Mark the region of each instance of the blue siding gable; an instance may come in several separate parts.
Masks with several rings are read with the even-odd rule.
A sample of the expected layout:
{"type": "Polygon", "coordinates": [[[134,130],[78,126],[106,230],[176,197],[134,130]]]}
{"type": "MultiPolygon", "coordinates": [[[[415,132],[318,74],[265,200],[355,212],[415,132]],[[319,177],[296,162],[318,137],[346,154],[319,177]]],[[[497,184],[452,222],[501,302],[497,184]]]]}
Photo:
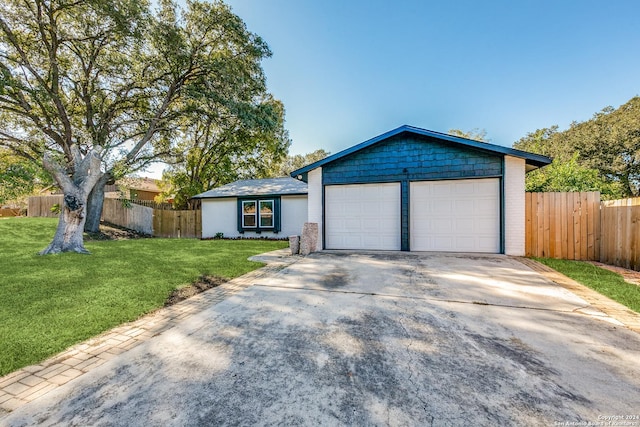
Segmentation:
{"type": "Polygon", "coordinates": [[[337,184],[386,182],[487,177],[497,177],[502,176],[503,155],[498,154],[449,143],[443,140],[404,133],[363,149],[324,165],[322,177],[324,185],[337,184]]]}

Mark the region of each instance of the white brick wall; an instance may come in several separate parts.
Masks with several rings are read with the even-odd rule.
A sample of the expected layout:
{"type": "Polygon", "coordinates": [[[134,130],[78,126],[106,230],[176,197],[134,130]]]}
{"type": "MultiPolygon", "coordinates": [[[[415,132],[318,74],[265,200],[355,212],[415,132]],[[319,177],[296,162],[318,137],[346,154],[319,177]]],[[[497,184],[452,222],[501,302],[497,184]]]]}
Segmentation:
{"type": "Polygon", "coordinates": [[[323,234],[323,227],[322,214],[323,210],[322,201],[322,195],[323,191],[322,184],[322,168],[318,168],[308,172],[308,222],[313,222],[318,224],[318,231],[319,233],[317,245],[317,250],[323,250],[323,242],[322,238],[323,234]]]}
{"type": "Polygon", "coordinates": [[[505,156],[504,184],[505,218],[505,255],[524,256],[525,252],[525,160],[520,158],[505,156]]]}

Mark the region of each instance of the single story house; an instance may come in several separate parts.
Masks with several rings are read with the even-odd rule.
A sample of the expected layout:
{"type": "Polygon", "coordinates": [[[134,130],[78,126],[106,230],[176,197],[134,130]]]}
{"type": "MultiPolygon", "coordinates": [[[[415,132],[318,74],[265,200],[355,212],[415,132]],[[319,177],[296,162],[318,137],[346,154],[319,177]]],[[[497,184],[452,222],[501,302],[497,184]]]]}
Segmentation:
{"type": "Polygon", "coordinates": [[[156,196],[160,195],[162,191],[160,189],[158,185],[159,181],[152,178],[144,177],[140,178],[136,177],[125,177],[111,184],[107,184],[105,188],[105,197],[110,198],[125,198],[133,200],[141,200],[154,201],[156,196]]]}
{"type": "Polygon", "coordinates": [[[550,158],[536,154],[405,125],[292,172],[291,176],[308,183],[308,222],[319,223],[318,249],[346,249],[501,253],[511,255],[525,255],[525,173],[551,163],[550,158]]]}
{"type": "Polygon", "coordinates": [[[286,238],[291,235],[300,235],[308,216],[307,207],[307,183],[288,177],[282,178],[258,179],[237,181],[194,196],[193,199],[201,199],[202,205],[202,238],[209,238],[214,237],[220,233],[225,237],[246,237],[286,238]]]}

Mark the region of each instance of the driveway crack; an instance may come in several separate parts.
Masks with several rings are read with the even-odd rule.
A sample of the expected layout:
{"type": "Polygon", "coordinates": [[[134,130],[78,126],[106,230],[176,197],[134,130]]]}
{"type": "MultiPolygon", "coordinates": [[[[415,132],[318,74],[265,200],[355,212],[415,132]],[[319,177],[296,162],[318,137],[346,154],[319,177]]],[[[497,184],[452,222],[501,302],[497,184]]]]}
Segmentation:
{"type": "Polygon", "coordinates": [[[491,307],[508,308],[528,310],[550,312],[576,314],[584,314],[579,311],[593,306],[580,307],[575,309],[560,309],[504,304],[488,303],[475,300],[469,301],[444,298],[428,297],[412,295],[403,295],[356,291],[323,289],[308,287],[297,287],[276,285],[260,284],[255,284],[252,286],[267,288],[308,291],[313,292],[319,292],[336,293],[378,297],[414,300],[442,302],[458,304],[477,305],[482,305],[491,307]]]}

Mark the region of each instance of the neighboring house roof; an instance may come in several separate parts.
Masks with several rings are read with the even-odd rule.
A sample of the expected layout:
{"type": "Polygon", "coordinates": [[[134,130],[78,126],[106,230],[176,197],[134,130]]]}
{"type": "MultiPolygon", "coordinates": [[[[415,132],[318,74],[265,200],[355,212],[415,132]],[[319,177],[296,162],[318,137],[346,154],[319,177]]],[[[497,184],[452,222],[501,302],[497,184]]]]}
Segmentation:
{"type": "Polygon", "coordinates": [[[152,178],[144,177],[141,178],[135,177],[133,178],[126,178],[118,181],[117,184],[122,187],[135,190],[147,191],[152,192],[162,192],[158,185],[158,181],[152,178]]]}
{"type": "Polygon", "coordinates": [[[307,195],[307,184],[301,181],[287,177],[281,178],[256,179],[250,180],[242,180],[233,182],[197,195],[192,197],[195,199],[221,198],[232,197],[272,196],[281,195],[307,195]]]}
{"type": "Polygon", "coordinates": [[[524,151],[479,141],[464,138],[406,125],[400,127],[356,145],[330,156],[299,169],[291,172],[291,176],[294,177],[305,174],[312,170],[334,161],[350,155],[356,152],[393,137],[404,133],[435,138],[444,141],[462,145],[471,148],[493,153],[504,155],[508,155],[524,159],[527,165],[527,171],[539,168],[551,163],[552,159],[548,157],[524,151]]]}
{"type": "MultiPolygon", "coordinates": [[[[119,188],[124,190],[125,189],[160,193],[161,191],[158,184],[161,181],[146,177],[125,177],[114,183],[108,184],[105,187],[105,192],[117,192],[119,188]]],[[[53,184],[40,191],[41,194],[47,193],[54,194],[63,194],[62,190],[55,184],[53,184]]]]}

